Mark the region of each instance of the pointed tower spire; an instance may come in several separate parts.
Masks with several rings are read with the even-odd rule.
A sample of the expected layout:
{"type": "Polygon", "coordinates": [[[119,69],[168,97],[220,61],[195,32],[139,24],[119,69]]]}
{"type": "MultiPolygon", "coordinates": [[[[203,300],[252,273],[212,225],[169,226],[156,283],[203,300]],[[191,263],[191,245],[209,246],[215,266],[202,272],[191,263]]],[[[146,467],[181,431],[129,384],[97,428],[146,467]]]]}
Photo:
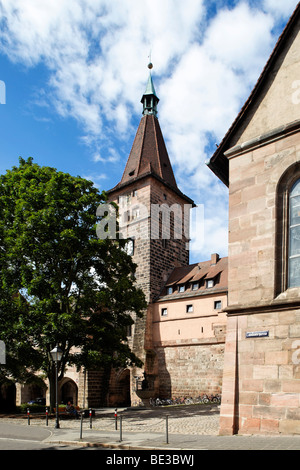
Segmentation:
{"type": "Polygon", "coordinates": [[[151,62],[147,65],[150,71],[146,89],[142,97],[141,102],[143,105],[143,115],[147,114],[151,114],[155,116],[156,118],[157,114],[157,105],[159,101],[159,99],[156,94],[153,82],[151,72],[152,67],[153,69],[153,65],[151,62]]]}
{"type": "Polygon", "coordinates": [[[148,178],[154,178],[173,191],[188,203],[194,204],[193,201],[182,193],[178,188],[163,136],[157,116],[157,106],[159,99],[156,94],[151,74],[152,65],[151,61],[148,66],[150,73],[147,84],[146,89],[141,101],[143,105],[143,115],[140,121],[126,165],[120,182],[113,188],[106,193],[111,194],[130,186],[136,185],[140,180],[148,178]]]}

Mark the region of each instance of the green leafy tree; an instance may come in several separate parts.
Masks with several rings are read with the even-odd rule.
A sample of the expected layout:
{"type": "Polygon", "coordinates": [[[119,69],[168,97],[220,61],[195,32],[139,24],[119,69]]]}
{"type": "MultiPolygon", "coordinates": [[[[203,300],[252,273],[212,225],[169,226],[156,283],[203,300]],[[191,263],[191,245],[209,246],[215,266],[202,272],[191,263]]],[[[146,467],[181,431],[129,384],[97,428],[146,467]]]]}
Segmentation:
{"type": "Polygon", "coordinates": [[[96,215],[99,205],[107,203],[105,193],[100,193],[90,181],[61,172],[49,167],[41,167],[29,160],[20,159],[19,167],[15,167],[0,176],[0,320],[1,325],[0,338],[6,345],[7,358],[6,365],[1,367],[2,373],[23,380],[36,371],[42,371],[50,382],[51,405],[54,404],[55,369],[50,353],[57,343],[64,353],[59,366],[59,377],[63,376],[66,366],[72,363],[89,369],[110,366],[142,365],[140,361],[130,350],[127,340],[127,328],[133,323],[131,311],[140,317],[146,305],[142,291],[135,286],[135,266],[123,248],[125,241],[121,239],[98,239],[95,226],[101,219],[96,215]]]}

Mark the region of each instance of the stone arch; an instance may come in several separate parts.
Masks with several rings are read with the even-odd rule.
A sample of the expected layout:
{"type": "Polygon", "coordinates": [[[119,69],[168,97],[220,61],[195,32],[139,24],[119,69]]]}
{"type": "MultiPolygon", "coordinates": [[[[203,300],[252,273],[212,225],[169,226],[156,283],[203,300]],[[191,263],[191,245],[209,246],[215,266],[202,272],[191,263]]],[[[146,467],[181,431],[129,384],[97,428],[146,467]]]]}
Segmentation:
{"type": "Polygon", "coordinates": [[[119,397],[119,406],[130,406],[131,401],[130,392],[130,370],[128,369],[123,369],[118,375],[118,386],[120,399],[119,397]]]}
{"type": "Polygon", "coordinates": [[[16,406],[16,388],[15,383],[14,383],[10,380],[6,380],[0,383],[0,411],[5,412],[10,412],[14,410],[16,406]]]}
{"type": "Polygon", "coordinates": [[[77,406],[78,402],[78,387],[76,383],[71,378],[65,377],[60,381],[59,386],[59,393],[60,403],[67,404],[68,401],[72,401],[70,402],[75,406],[77,406]]]}
{"type": "Polygon", "coordinates": [[[131,401],[130,392],[130,369],[120,369],[118,370],[113,370],[111,374],[110,379],[108,399],[108,406],[130,406],[131,401]]]}

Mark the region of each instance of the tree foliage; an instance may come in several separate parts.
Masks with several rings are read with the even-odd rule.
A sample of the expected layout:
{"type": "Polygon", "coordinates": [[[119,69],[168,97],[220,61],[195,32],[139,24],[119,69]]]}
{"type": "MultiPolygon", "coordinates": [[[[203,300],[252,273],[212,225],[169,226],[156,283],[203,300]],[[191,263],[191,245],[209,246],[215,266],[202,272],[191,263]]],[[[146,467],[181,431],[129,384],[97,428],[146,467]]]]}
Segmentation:
{"type": "Polygon", "coordinates": [[[106,203],[105,193],[100,193],[90,181],[61,172],[49,167],[41,167],[29,160],[20,159],[19,167],[15,167],[0,176],[0,318],[1,325],[0,338],[5,342],[7,351],[7,365],[2,370],[18,379],[26,377],[29,371],[43,370],[47,377],[53,377],[53,366],[50,356],[51,349],[57,344],[64,350],[59,373],[64,374],[65,365],[70,364],[92,368],[108,365],[121,366],[140,362],[130,350],[127,341],[126,330],[133,321],[130,312],[135,312],[139,317],[145,307],[144,295],[134,284],[135,265],[123,249],[125,240],[99,239],[96,234],[96,225],[99,221],[96,215],[98,205],[106,203]]]}

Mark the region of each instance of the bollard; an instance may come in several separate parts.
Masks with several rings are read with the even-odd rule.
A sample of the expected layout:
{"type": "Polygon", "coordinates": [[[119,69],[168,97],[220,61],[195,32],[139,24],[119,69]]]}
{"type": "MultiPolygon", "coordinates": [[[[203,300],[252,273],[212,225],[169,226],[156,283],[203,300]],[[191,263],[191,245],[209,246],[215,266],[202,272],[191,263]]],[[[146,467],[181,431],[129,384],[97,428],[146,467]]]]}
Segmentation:
{"type": "Polygon", "coordinates": [[[80,439],[82,439],[82,435],[83,421],[83,412],[81,412],[81,416],[80,431],[80,439]]]}
{"type": "Polygon", "coordinates": [[[122,442],[122,416],[120,416],[120,438],[119,442],[122,442]]]}
{"type": "Polygon", "coordinates": [[[28,425],[30,425],[30,410],[31,409],[27,408],[27,413],[28,421],[28,425]]]}
{"type": "Polygon", "coordinates": [[[115,410],[115,415],[114,413],[115,419],[115,429],[116,431],[118,427],[117,426],[117,407],[115,410]]]}
{"type": "Polygon", "coordinates": [[[48,408],[46,408],[46,426],[48,426],[48,408]]]}
{"type": "Polygon", "coordinates": [[[91,407],[89,411],[90,419],[90,429],[92,429],[92,411],[91,407]]]}
{"type": "Polygon", "coordinates": [[[166,417],[166,444],[169,444],[168,428],[168,414],[166,417]]]}

